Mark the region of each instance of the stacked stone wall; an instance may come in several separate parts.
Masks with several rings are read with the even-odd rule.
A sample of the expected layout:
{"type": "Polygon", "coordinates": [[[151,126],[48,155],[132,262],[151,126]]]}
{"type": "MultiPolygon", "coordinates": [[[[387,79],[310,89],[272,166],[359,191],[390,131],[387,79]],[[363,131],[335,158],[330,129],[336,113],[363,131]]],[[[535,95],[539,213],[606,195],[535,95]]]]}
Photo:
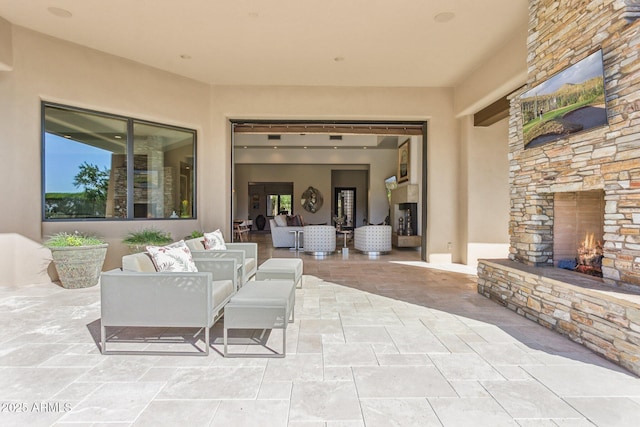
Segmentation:
{"type": "Polygon", "coordinates": [[[640,20],[634,19],[631,13],[638,5],[636,0],[607,0],[595,1],[573,0],[531,0],[529,8],[528,66],[529,78],[527,86],[511,96],[509,148],[511,202],[510,221],[510,258],[528,265],[551,265],[553,261],[553,193],[598,190],[605,191],[605,215],[603,272],[605,284],[640,289],[640,20]],[[518,99],[520,94],[597,50],[602,48],[605,73],[605,86],[609,125],[577,134],[539,146],[525,149],[522,133],[522,116],[518,99]]]}
{"type": "MultiPolygon", "coordinates": [[[[634,295],[626,299],[624,294],[616,294],[599,290],[597,284],[590,286],[577,286],[569,284],[561,276],[578,274],[555,269],[557,278],[547,277],[540,274],[546,268],[521,268],[518,263],[511,261],[492,262],[484,260],[478,265],[478,292],[529,319],[556,331],[585,346],[597,353],[640,376],[640,298],[634,295]]],[[[580,280],[587,282],[594,280],[585,276],[580,280]]]]}

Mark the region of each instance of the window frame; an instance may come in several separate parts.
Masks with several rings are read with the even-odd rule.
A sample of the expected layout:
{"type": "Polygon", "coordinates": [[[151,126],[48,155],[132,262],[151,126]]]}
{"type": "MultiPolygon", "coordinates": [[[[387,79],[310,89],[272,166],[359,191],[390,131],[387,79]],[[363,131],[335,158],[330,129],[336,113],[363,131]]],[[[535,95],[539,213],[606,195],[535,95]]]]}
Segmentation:
{"type": "MultiPolygon", "coordinates": [[[[46,101],[41,101],[41,145],[40,149],[41,161],[41,218],[42,222],[58,223],[63,222],[101,222],[146,221],[177,220],[197,220],[197,153],[198,131],[195,129],[121,115],[46,101]],[[126,156],[127,164],[126,168],[127,182],[127,216],[123,218],[112,217],[98,218],[46,218],[46,146],[45,142],[46,134],[46,111],[48,107],[68,110],[74,112],[90,114],[118,120],[124,120],[126,124],[126,156]],[[139,217],[135,219],[134,204],[134,132],[134,124],[140,124],[172,129],[193,134],[193,149],[192,153],[193,161],[192,167],[193,181],[191,192],[193,202],[191,208],[192,216],[175,218],[165,217],[146,218],[139,217]]],[[[178,170],[178,179],[180,179],[180,174],[178,170]]]]}
{"type": "Polygon", "coordinates": [[[268,193],[266,196],[267,200],[266,207],[267,214],[267,218],[273,218],[278,215],[279,215],[282,210],[282,203],[281,205],[282,196],[287,196],[291,198],[291,203],[290,201],[291,208],[291,212],[289,212],[289,215],[293,215],[293,194],[283,193],[268,193]],[[269,209],[270,201],[272,196],[277,197],[277,213],[274,215],[270,215],[269,209]]]}

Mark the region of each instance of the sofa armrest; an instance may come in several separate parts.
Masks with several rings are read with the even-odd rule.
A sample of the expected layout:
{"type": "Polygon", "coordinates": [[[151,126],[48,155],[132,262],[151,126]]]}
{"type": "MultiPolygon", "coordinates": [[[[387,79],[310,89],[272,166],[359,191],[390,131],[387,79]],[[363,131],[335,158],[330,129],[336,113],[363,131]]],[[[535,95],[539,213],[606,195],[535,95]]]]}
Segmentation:
{"type": "Polygon", "coordinates": [[[243,250],[245,253],[245,258],[255,258],[257,263],[258,251],[258,247],[257,243],[246,242],[242,243],[238,242],[234,242],[232,243],[226,243],[227,249],[230,250],[243,250]]]}
{"type": "Polygon", "coordinates": [[[244,276],[245,252],[242,250],[228,250],[206,250],[192,251],[191,253],[193,258],[206,259],[234,259],[237,265],[236,268],[240,270],[242,275],[240,280],[239,285],[243,284],[245,279],[244,276]]]}
{"type": "Polygon", "coordinates": [[[195,264],[199,272],[208,272],[212,274],[214,281],[223,280],[231,280],[233,283],[234,294],[241,285],[240,281],[242,280],[242,269],[234,257],[224,258],[207,256],[206,251],[199,251],[192,253],[192,256],[195,264]]]}
{"type": "Polygon", "coordinates": [[[188,327],[211,327],[214,319],[213,281],[213,274],[208,272],[184,273],[163,272],[147,273],[112,270],[101,274],[101,321],[103,326],[145,326],[188,327]]]}

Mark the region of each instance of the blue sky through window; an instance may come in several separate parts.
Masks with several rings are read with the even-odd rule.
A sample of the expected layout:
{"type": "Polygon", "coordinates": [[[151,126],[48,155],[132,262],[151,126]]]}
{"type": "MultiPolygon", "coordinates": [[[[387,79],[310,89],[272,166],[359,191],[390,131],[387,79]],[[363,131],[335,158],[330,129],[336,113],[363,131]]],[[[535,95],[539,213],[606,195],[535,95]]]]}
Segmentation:
{"type": "Polygon", "coordinates": [[[49,133],[45,133],[45,192],[49,193],[54,192],[60,192],[69,193],[82,192],[82,188],[78,188],[73,185],[74,177],[78,173],[80,165],[85,161],[90,164],[98,165],[100,169],[106,168],[110,170],[112,152],[58,136],[49,133]]]}

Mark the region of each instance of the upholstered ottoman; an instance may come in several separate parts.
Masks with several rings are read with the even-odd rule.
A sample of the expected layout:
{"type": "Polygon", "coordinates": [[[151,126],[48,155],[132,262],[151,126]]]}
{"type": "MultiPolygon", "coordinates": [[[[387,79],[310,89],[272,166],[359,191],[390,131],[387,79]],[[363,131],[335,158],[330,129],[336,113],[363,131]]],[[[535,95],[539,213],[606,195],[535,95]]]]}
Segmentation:
{"type": "Polygon", "coordinates": [[[257,280],[279,280],[284,279],[293,281],[296,287],[301,288],[302,286],[303,262],[301,259],[295,258],[270,258],[258,267],[255,278],[257,280]]]}
{"type": "Polygon", "coordinates": [[[294,320],[295,290],[294,282],[290,280],[275,280],[259,281],[249,281],[234,295],[226,305],[224,311],[224,357],[286,357],[286,329],[288,324],[294,320]],[[283,342],[282,353],[265,354],[253,353],[228,353],[228,333],[229,329],[283,329],[283,342]]]}

